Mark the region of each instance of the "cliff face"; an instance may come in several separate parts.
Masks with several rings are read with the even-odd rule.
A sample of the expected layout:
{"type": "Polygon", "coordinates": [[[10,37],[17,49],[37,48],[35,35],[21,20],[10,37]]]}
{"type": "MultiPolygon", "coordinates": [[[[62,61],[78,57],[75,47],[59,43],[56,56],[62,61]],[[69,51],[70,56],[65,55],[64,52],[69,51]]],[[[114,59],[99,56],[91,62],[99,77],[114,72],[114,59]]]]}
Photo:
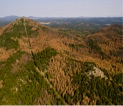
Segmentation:
{"type": "Polygon", "coordinates": [[[104,28],[100,32],[89,35],[83,37],[69,34],[66,35],[52,29],[34,21],[30,19],[24,17],[15,20],[15,21],[0,29],[0,92],[0,104],[86,104],[84,105],[93,104],[123,104],[121,99],[122,95],[122,70],[122,42],[122,27],[118,25],[114,25],[104,28]]]}

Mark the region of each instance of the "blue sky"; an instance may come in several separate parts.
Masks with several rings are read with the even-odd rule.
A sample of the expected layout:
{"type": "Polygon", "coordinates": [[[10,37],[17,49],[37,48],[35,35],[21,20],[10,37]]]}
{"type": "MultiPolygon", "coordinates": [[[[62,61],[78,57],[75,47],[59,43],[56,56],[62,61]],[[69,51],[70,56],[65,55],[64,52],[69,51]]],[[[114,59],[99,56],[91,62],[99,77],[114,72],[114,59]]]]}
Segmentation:
{"type": "Polygon", "coordinates": [[[123,0],[0,0],[0,17],[8,16],[10,15],[27,16],[31,16],[48,17],[77,17],[81,16],[90,17],[115,17],[122,16],[123,12],[123,0]]]}

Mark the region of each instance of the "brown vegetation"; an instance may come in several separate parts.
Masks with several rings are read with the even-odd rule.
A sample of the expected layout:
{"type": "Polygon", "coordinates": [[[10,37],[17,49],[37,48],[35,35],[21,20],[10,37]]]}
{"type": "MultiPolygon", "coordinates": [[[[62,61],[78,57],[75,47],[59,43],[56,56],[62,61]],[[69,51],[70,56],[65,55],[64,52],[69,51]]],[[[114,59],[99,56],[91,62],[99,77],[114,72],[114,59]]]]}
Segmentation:
{"type": "MultiPolygon", "coordinates": [[[[47,47],[50,47],[55,49],[58,53],[56,56],[51,58],[45,73],[49,75],[48,79],[60,94],[63,97],[67,94],[74,96],[74,91],[79,87],[77,86],[73,86],[72,81],[72,77],[73,77],[75,73],[80,72],[82,68],[82,64],[80,63],[89,62],[94,62],[96,65],[96,74],[92,73],[96,76],[98,76],[105,77],[103,73],[100,69],[106,69],[110,75],[114,75],[120,73],[122,73],[122,47],[123,49],[122,40],[122,27],[116,25],[110,26],[101,30],[100,32],[90,35],[83,37],[76,36],[72,35],[65,35],[61,34],[55,30],[53,30],[29,19],[25,18],[26,24],[27,22],[29,26],[32,26],[31,31],[37,32],[35,36],[31,36],[31,35],[14,38],[18,41],[19,45],[18,50],[25,52],[26,54],[22,55],[22,57],[18,60],[12,64],[12,70],[13,73],[18,72],[24,64],[31,60],[31,56],[27,56],[32,52],[35,54],[42,51],[43,50],[47,47]],[[28,39],[30,42],[30,47],[29,44],[28,39]]],[[[3,61],[7,60],[15,51],[15,49],[5,50],[4,48],[0,48],[0,60],[3,61]]],[[[52,95],[48,95],[47,91],[44,90],[43,93],[45,93],[45,97],[38,97],[36,101],[38,101],[37,104],[46,104],[47,99],[50,100],[51,96],[52,95]]],[[[2,30],[9,29],[6,31],[12,31],[11,29],[14,23],[18,25],[20,19],[17,19],[16,21],[0,29],[0,35],[2,32],[2,30]]],[[[76,104],[89,104],[90,100],[87,96],[83,96],[83,101],[80,101],[76,104]]],[[[95,96],[94,99],[90,104],[92,104],[96,105],[96,101],[100,98],[95,96]]],[[[2,83],[0,80],[0,89],[2,86],[3,81],[2,83]]],[[[70,101],[71,104],[74,101],[70,101]]]]}
{"type": "Polygon", "coordinates": [[[11,56],[12,56],[12,53],[13,55],[16,51],[14,49],[8,50],[3,49],[5,48],[0,48],[0,59],[1,61],[5,61],[7,59],[11,56]]]}

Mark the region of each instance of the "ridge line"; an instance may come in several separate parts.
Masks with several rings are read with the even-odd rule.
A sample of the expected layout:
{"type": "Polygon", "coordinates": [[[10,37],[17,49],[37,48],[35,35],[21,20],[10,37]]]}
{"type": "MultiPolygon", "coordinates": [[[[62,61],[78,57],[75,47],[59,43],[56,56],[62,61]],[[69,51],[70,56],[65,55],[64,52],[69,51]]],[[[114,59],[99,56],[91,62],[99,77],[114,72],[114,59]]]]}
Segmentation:
{"type": "Polygon", "coordinates": [[[47,83],[48,85],[49,83],[50,89],[51,87],[54,91],[54,93],[58,95],[58,98],[61,98],[63,100],[64,104],[68,104],[67,103],[64,99],[59,93],[53,86],[50,82],[45,76],[45,73],[41,71],[39,67],[37,65],[35,61],[35,60],[32,50],[31,44],[29,38],[29,36],[27,32],[25,20],[23,17],[24,21],[24,27],[28,41],[29,51],[30,49],[32,60],[33,58],[34,65],[36,70],[44,79],[47,83]]]}

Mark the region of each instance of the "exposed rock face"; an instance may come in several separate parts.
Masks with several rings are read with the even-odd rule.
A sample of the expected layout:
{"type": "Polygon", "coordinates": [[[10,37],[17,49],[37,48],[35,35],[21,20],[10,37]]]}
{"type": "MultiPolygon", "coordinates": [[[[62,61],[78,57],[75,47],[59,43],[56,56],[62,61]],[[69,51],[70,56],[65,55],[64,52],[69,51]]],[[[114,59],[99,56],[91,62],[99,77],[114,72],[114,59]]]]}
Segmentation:
{"type": "Polygon", "coordinates": [[[102,78],[109,79],[103,74],[105,73],[98,68],[96,67],[92,68],[95,69],[93,71],[89,71],[88,75],[90,75],[88,76],[92,75],[96,77],[98,77],[98,76],[102,78]]]}

